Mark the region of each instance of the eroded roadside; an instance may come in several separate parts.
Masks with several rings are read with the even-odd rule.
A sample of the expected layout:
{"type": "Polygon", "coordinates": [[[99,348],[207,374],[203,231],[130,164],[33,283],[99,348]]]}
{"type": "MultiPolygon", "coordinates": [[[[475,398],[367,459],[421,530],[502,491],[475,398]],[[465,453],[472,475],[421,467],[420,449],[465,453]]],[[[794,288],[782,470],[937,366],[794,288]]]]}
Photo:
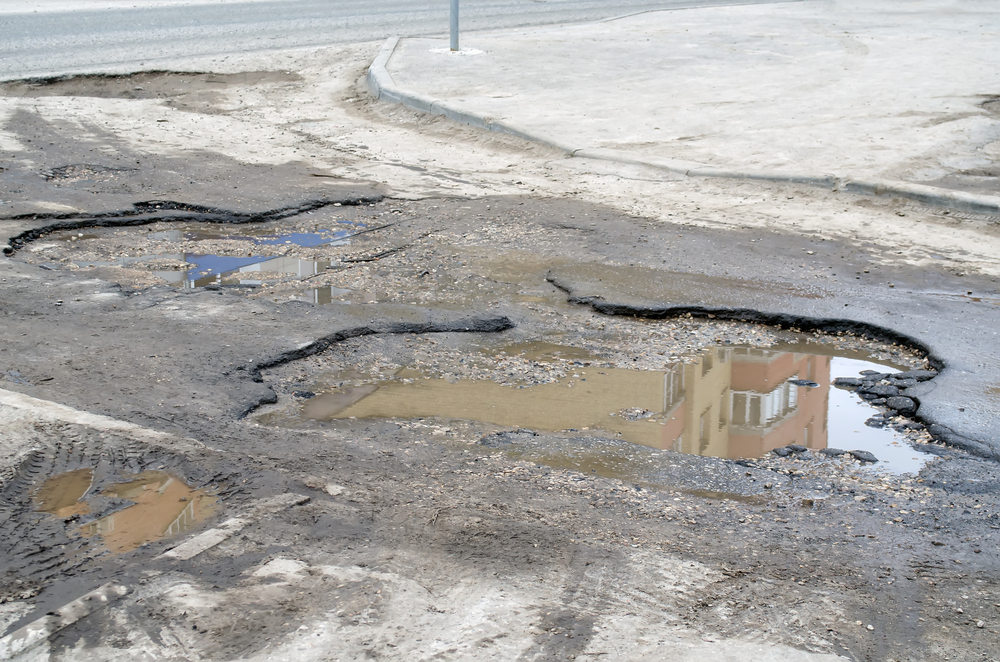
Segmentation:
{"type": "MultiPolygon", "coordinates": [[[[622,211],[620,188],[606,205],[593,200],[600,188],[568,198],[572,177],[544,189],[529,157],[523,173],[478,170],[434,189],[432,163],[387,186],[344,178],[406,169],[312,138],[289,144],[320,150],[336,164],[247,164],[244,146],[198,153],[137,146],[127,117],[113,130],[76,135],[74,126],[20,109],[9,121],[7,134],[53,137],[9,170],[23,186],[18,217],[3,220],[4,239],[32,232],[0,265],[4,337],[0,363],[6,389],[173,435],[154,444],[137,432],[112,432],[101,422],[45,418],[32,406],[4,405],[5,572],[5,622],[16,626],[112,580],[130,591],[109,607],[65,628],[40,649],[59,659],[126,659],[144,653],[190,659],[287,658],[505,659],[771,657],[786,659],[982,659],[998,647],[996,464],[934,441],[924,423],[943,423],[965,439],[994,444],[988,373],[997,358],[981,339],[995,328],[997,289],[990,272],[928,267],[928,248],[898,259],[896,244],[866,234],[848,240],[820,232],[694,222],[695,206],[722,208],[733,195],[796,197],[801,191],[738,184],[729,189],[676,190],[698,202],[659,197],[657,216],[622,211]],[[634,445],[602,432],[535,430],[460,419],[363,417],[275,426],[259,417],[304,405],[322,373],[352,368],[371,378],[403,367],[401,346],[425,343],[416,358],[442,371],[464,363],[467,343],[546,343],[588,352],[616,369],[662,370],[707,347],[769,348],[783,337],[774,328],[719,319],[720,311],[737,309],[789,316],[785,321],[833,320],[812,340],[906,368],[942,368],[937,377],[905,387],[920,405],[917,420],[882,416],[935,448],[936,458],[918,475],[880,475],[858,460],[811,451],[738,462],[634,445]],[[157,471],[218,499],[214,511],[176,535],[152,538],[121,554],[79,528],[128,510],[114,489],[157,471]],[[63,511],[37,495],[48,479],[89,470],[88,490],[63,511]],[[206,528],[224,531],[223,541],[186,560],[159,555],[206,528]],[[185,206],[133,218],[134,227],[101,227],[104,216],[159,199],[185,206]],[[142,163],[82,168],[101,144],[142,163]],[[582,449],[609,458],[617,471],[598,472],[565,459],[582,449]],[[845,320],[870,339],[837,335],[845,320]]],[[[250,114],[210,98],[230,128],[275,111],[265,100],[250,114]]],[[[851,210],[873,222],[896,216],[895,204],[863,198],[851,210]]],[[[392,134],[390,112],[368,108],[368,120],[392,134]]],[[[482,159],[516,158],[505,142],[482,159]]],[[[420,128],[447,133],[438,123],[405,117],[420,128]]],[[[835,196],[814,195],[809,205],[831,205],[835,196]]],[[[488,365],[512,367],[516,351],[488,365]]],[[[275,88],[245,90],[260,100],[275,88]]]]}

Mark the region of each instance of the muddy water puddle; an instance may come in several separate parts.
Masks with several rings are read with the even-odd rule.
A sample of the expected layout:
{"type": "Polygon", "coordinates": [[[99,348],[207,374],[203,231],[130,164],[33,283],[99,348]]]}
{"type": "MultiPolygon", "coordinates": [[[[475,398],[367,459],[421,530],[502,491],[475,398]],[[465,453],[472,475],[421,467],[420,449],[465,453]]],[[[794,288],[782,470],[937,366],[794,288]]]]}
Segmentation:
{"type": "MultiPolygon", "coordinates": [[[[662,370],[639,370],[612,366],[590,351],[551,343],[530,343],[507,352],[526,362],[558,366],[543,383],[501,383],[495,379],[462,378],[460,366],[434,372],[409,367],[381,380],[349,380],[300,404],[295,415],[302,419],[325,421],[349,418],[462,419],[512,428],[617,438],[648,447],[696,455],[733,459],[760,457],[777,448],[797,444],[815,452],[828,448],[869,451],[880,460],[875,466],[891,472],[917,472],[931,456],[917,451],[894,429],[865,424],[881,411],[861,400],[857,393],[833,386],[835,377],[858,377],[863,370],[890,373],[908,369],[888,362],[873,362],[861,352],[828,348],[833,354],[816,354],[816,345],[786,345],[769,348],[731,346],[712,348],[662,370]]],[[[470,358],[466,366],[484,358],[470,358]]]]}
{"type": "Polygon", "coordinates": [[[83,537],[99,537],[104,548],[114,553],[128,552],[150,542],[180,534],[196,526],[214,513],[217,505],[217,497],[204,489],[193,489],[176,476],[160,471],[147,471],[137,475],[129,476],[98,491],[93,490],[94,473],[92,469],[80,469],[48,478],[34,494],[36,509],[65,519],[82,519],[101,508],[114,511],[83,524],[76,531],[83,537]]]}
{"type": "Polygon", "coordinates": [[[154,274],[168,283],[189,289],[211,285],[230,285],[259,286],[266,283],[268,278],[274,279],[282,276],[291,277],[308,277],[318,275],[330,266],[330,260],[308,260],[290,257],[277,257],[263,258],[255,256],[243,257],[186,254],[177,258],[189,265],[186,271],[163,271],[153,270],[154,274]]]}
{"type": "Polygon", "coordinates": [[[90,513],[90,506],[82,498],[90,488],[94,472],[90,469],[81,469],[62,474],[47,480],[35,494],[35,500],[38,510],[64,518],[90,513]]]}

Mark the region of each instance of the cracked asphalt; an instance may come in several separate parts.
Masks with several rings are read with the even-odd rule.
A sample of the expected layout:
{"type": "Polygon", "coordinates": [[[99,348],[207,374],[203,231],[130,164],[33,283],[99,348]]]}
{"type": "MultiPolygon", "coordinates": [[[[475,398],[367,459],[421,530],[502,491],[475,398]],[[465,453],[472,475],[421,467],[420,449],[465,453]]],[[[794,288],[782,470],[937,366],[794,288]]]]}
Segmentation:
{"type": "MultiPolygon", "coordinates": [[[[158,99],[110,98],[104,128],[87,112],[86,82],[44,101],[15,90],[4,98],[4,178],[0,279],[2,403],[2,618],[8,633],[110,581],[129,588],[126,596],[54,634],[18,659],[579,659],[597,655],[609,659],[988,660],[1000,649],[996,386],[997,277],[930,243],[902,248],[889,236],[783,224],[788,204],[864,217],[883,228],[897,218],[941,232],[996,234],[991,219],[884,199],[756,182],[672,183],[656,217],[619,204],[635,180],[606,196],[607,175],[579,176],[543,148],[356,101],[360,55],[346,48],[337,106],[371,140],[340,150],[302,130],[278,143],[270,163],[241,151],[272,138],[268,113],[287,113],[287,99],[316,93],[321,72],[303,64],[302,81],[229,79],[206,104],[168,112],[158,99]],[[462,420],[365,418],[270,426],[262,417],[294,402],[330,359],[375,368],[402,354],[407,338],[430,339],[457,353],[476,343],[545,341],[607,343],[607,360],[657,360],[647,341],[653,333],[666,357],[737,340],[751,328],[764,346],[781,338],[778,326],[901,356],[941,374],[906,391],[921,403],[914,420],[940,457],[916,475],[882,475],[850,459],[800,455],[732,461],[635,446],[609,436],[524,430],[462,420]],[[169,240],[172,254],[198,253],[183,237],[156,238],[173,227],[237,228],[269,235],[307,231],[336,222],[374,230],[342,244],[274,248],[283,257],[330,264],[308,276],[280,272],[251,287],[227,281],[184,288],[150,276],[158,267],[116,259],[153,257],[169,240]],[[218,496],[218,508],[180,535],[149,538],[128,552],[113,553],[79,528],[120,512],[126,504],[106,496],[114,485],[154,470],[218,496]],[[472,140],[480,163],[452,181],[436,177],[433,162],[401,169],[376,140],[406,130],[413,153],[443,159],[459,140],[472,140]],[[53,476],[90,469],[89,512],[65,517],[39,511],[39,489],[53,476]],[[244,527],[190,560],[160,556],[180,541],[236,517],[244,527]],[[614,453],[619,469],[612,475],[585,471],[552,450],[581,444],[614,453]],[[324,305],[303,300],[303,292],[321,286],[373,295],[324,305]],[[153,118],[152,132],[168,124],[182,147],[135,136],[135,123],[153,118]],[[188,123],[204,120],[229,129],[206,138],[188,123]],[[303,497],[277,510],[260,504],[282,493],[303,497]],[[734,198],[763,200],[748,214],[729,205],[734,198]],[[239,110],[239,97],[254,98],[256,111],[239,110]]],[[[219,238],[214,248],[234,258],[248,248],[219,238]]]]}

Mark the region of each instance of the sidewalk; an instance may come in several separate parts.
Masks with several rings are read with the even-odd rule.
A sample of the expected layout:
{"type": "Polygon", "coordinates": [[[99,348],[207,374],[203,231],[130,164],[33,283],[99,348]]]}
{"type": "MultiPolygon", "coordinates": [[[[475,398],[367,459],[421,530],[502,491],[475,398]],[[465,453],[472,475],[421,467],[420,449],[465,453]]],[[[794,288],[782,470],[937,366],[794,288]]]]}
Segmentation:
{"type": "Polygon", "coordinates": [[[654,12],[578,26],[461,35],[463,51],[451,54],[444,39],[391,39],[369,73],[369,87],[383,99],[399,101],[462,121],[556,145],[574,156],[641,163],[688,175],[757,177],[898,194],[914,199],[986,211],[1000,210],[1000,4],[975,0],[903,2],[832,0],[654,12]]]}

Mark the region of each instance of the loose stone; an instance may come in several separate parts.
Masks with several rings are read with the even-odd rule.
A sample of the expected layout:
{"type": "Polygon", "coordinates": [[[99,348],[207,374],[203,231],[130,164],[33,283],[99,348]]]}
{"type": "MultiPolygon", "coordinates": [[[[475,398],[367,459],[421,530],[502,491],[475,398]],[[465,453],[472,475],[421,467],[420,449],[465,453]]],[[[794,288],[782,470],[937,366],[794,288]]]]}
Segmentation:
{"type": "Polygon", "coordinates": [[[880,397],[895,396],[899,394],[899,390],[896,386],[880,384],[877,384],[870,387],[861,389],[861,392],[865,394],[874,394],[880,397]]]}
{"type": "Polygon", "coordinates": [[[871,370],[862,370],[859,374],[863,375],[867,381],[877,382],[887,378],[889,375],[889,373],[883,373],[871,370]]]}
{"type": "Polygon", "coordinates": [[[910,398],[903,396],[894,396],[886,399],[885,405],[893,409],[898,411],[902,414],[907,415],[914,413],[916,410],[916,403],[910,398]]]}
{"type": "Polygon", "coordinates": [[[899,373],[893,376],[897,379],[913,379],[919,382],[927,381],[937,376],[937,372],[926,370],[910,370],[910,371],[899,373]]]}
{"type": "Polygon", "coordinates": [[[812,388],[819,387],[818,383],[810,380],[798,379],[790,380],[789,379],[789,383],[799,386],[812,388]]]}
{"type": "Polygon", "coordinates": [[[854,388],[858,387],[862,385],[862,380],[857,378],[851,378],[839,377],[834,379],[833,386],[843,387],[854,388]]]}
{"type": "Polygon", "coordinates": [[[890,377],[888,381],[895,386],[901,389],[909,388],[916,385],[918,382],[914,379],[901,379],[893,377],[890,377]]]}

